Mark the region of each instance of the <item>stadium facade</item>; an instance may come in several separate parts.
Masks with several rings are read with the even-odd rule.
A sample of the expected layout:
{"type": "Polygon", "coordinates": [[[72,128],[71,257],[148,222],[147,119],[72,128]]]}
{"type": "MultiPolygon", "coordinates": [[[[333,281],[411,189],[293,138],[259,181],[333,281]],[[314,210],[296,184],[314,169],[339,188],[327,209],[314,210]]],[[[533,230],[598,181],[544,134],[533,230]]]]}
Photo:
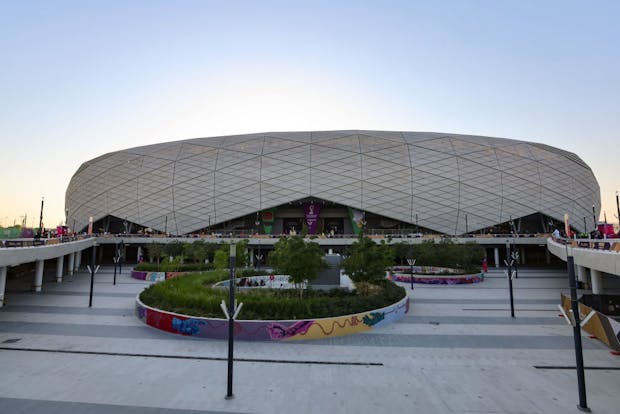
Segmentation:
{"type": "Polygon", "coordinates": [[[600,210],[599,186],[590,168],[575,154],[543,144],[510,139],[441,133],[350,130],[352,131],[276,132],[192,139],[131,148],[109,153],[83,163],[72,178],[66,192],[67,225],[84,232],[92,216],[95,231],[122,232],[165,232],[177,235],[209,232],[286,233],[306,229],[313,233],[354,233],[362,227],[378,232],[427,232],[455,235],[496,231],[526,233],[546,232],[563,222],[565,214],[569,215],[572,228],[578,231],[589,231],[600,210]]]}

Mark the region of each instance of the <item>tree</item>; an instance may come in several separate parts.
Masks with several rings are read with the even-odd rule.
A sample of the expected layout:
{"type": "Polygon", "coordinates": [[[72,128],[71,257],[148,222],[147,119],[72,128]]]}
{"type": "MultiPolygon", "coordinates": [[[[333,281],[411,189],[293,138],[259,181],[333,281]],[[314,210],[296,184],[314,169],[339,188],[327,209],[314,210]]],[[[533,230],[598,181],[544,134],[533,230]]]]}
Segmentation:
{"type": "Polygon", "coordinates": [[[409,259],[411,255],[411,246],[409,243],[401,242],[400,243],[392,244],[391,247],[394,253],[395,258],[399,261],[397,262],[402,265],[407,263],[405,259],[409,259]]]}
{"type": "Polygon", "coordinates": [[[283,237],[274,245],[274,249],[269,255],[269,261],[277,273],[288,275],[293,282],[298,287],[301,300],[303,297],[303,283],[315,279],[319,271],[326,266],[323,256],[323,252],[318,244],[313,242],[306,242],[301,236],[295,236],[291,237],[283,237]]]}
{"type": "Polygon", "coordinates": [[[380,246],[368,237],[360,234],[358,241],[354,242],[349,251],[349,255],[343,262],[343,267],[346,273],[358,286],[364,295],[368,295],[372,282],[385,278],[385,269],[391,265],[393,261],[393,250],[382,240],[380,246]]]}
{"type": "Polygon", "coordinates": [[[172,257],[172,258],[183,255],[183,244],[177,240],[172,241],[172,242],[165,245],[164,250],[167,256],[172,257]]]}
{"type": "Polygon", "coordinates": [[[217,249],[214,256],[214,267],[219,270],[225,269],[228,268],[229,264],[229,257],[228,250],[225,248],[229,246],[230,245],[223,245],[226,247],[224,248],[217,249]]]}
{"type": "MultiPolygon", "coordinates": [[[[213,260],[216,269],[224,269],[228,268],[230,261],[230,244],[220,244],[218,249],[215,252],[213,260]]],[[[239,268],[248,266],[248,240],[243,240],[235,245],[235,267],[239,268]]]]}
{"type": "Polygon", "coordinates": [[[159,271],[160,259],[164,254],[164,250],[162,244],[158,243],[152,243],[148,245],[147,244],[146,249],[148,254],[152,262],[152,259],[156,259],[159,271]]]}
{"type": "MultiPolygon", "coordinates": [[[[214,257],[214,264],[217,269],[224,269],[229,267],[230,253],[230,244],[221,244],[215,252],[214,257]]],[[[249,261],[247,252],[248,240],[244,240],[236,244],[235,250],[236,258],[236,267],[240,268],[247,267],[249,261]]]]}
{"type": "Polygon", "coordinates": [[[479,245],[475,243],[456,244],[450,240],[443,240],[438,243],[430,240],[422,243],[414,247],[414,257],[417,259],[416,264],[427,266],[439,266],[462,270],[466,272],[473,271],[477,271],[484,256],[484,249],[479,245]]]}
{"type": "Polygon", "coordinates": [[[183,245],[183,255],[187,257],[192,259],[196,263],[204,263],[207,258],[209,254],[208,248],[204,240],[197,240],[192,243],[187,243],[183,245]]]}

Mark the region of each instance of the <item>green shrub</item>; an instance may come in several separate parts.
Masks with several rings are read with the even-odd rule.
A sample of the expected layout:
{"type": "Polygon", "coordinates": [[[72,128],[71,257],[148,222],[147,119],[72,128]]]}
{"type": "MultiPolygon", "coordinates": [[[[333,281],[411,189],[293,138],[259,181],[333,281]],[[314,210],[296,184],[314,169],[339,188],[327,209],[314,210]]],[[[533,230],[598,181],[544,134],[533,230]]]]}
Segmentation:
{"type": "MultiPolygon", "coordinates": [[[[251,289],[239,291],[236,295],[237,301],[245,303],[239,319],[285,320],[290,319],[308,319],[353,314],[384,307],[393,304],[406,296],[406,290],[387,280],[380,280],[373,283],[368,296],[357,295],[357,292],[338,289],[327,291],[307,289],[304,299],[300,299],[296,289],[285,290],[273,289],[251,289]]],[[[213,271],[172,279],[152,285],[143,291],[140,298],[146,305],[173,312],[202,317],[224,318],[220,306],[221,301],[228,298],[228,289],[213,288],[212,284],[218,281],[228,279],[227,271],[213,271]]]]}

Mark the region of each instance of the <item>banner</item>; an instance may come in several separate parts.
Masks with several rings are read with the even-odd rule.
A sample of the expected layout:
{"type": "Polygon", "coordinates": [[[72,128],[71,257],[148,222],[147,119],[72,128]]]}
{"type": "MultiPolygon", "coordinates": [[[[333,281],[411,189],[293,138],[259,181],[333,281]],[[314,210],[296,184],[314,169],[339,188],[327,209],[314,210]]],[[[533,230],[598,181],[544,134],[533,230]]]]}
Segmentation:
{"type": "Polygon", "coordinates": [[[275,208],[273,209],[265,210],[261,212],[261,217],[265,234],[271,234],[272,232],[272,228],[275,217],[275,208]]]}
{"type": "Polygon", "coordinates": [[[88,230],[88,235],[92,235],[93,229],[93,216],[89,217],[88,230]]]}
{"type": "Polygon", "coordinates": [[[307,203],[303,205],[305,222],[308,229],[308,234],[316,234],[321,205],[319,204],[307,203]]]}
{"type": "Polygon", "coordinates": [[[359,234],[363,228],[365,215],[364,211],[359,210],[349,207],[348,209],[352,227],[356,235],[360,235],[359,234]]]}
{"type": "Polygon", "coordinates": [[[572,237],[569,222],[569,216],[566,212],[564,215],[564,217],[565,233],[567,238],[571,238],[572,237]]]}

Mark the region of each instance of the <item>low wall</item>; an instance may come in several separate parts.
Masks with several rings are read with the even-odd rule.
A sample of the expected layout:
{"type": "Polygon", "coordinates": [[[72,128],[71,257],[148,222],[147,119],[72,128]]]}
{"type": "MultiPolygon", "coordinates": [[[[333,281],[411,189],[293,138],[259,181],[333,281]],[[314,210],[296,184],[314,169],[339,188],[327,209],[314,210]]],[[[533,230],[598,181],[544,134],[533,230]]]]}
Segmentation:
{"type": "MultiPolygon", "coordinates": [[[[620,323],[608,316],[580,302],[579,303],[579,312],[580,320],[584,320],[591,312],[596,312],[582,327],[585,331],[594,336],[610,348],[620,353],[620,323]]],[[[562,294],[561,297],[561,305],[564,309],[568,316],[572,311],[571,302],[570,297],[562,294]]]]}
{"type": "Polygon", "coordinates": [[[154,281],[154,282],[166,280],[171,278],[181,276],[190,272],[157,272],[141,271],[131,270],[131,277],[135,279],[149,281],[154,281]]]}
{"type": "Polygon", "coordinates": [[[400,266],[395,266],[391,268],[393,272],[400,273],[410,273],[413,269],[413,273],[436,274],[448,274],[462,272],[462,271],[455,269],[445,267],[431,266],[407,266],[404,265],[400,266]]]}
{"type": "Polygon", "coordinates": [[[444,284],[449,285],[478,283],[484,281],[484,273],[465,275],[448,275],[444,276],[436,275],[424,275],[398,274],[398,273],[392,275],[391,279],[394,281],[411,283],[412,277],[414,283],[427,284],[444,284]]]}
{"type": "MultiPolygon", "coordinates": [[[[234,325],[234,339],[253,341],[280,341],[320,339],[351,334],[368,331],[401,319],[409,310],[409,298],[405,297],[395,304],[379,309],[351,315],[305,320],[283,320],[279,321],[247,320],[235,320],[234,325]]],[[[201,338],[224,339],[228,338],[228,319],[194,317],[161,310],[150,307],[142,303],[138,295],[135,309],[137,317],[150,326],[171,333],[201,338]]]]}

